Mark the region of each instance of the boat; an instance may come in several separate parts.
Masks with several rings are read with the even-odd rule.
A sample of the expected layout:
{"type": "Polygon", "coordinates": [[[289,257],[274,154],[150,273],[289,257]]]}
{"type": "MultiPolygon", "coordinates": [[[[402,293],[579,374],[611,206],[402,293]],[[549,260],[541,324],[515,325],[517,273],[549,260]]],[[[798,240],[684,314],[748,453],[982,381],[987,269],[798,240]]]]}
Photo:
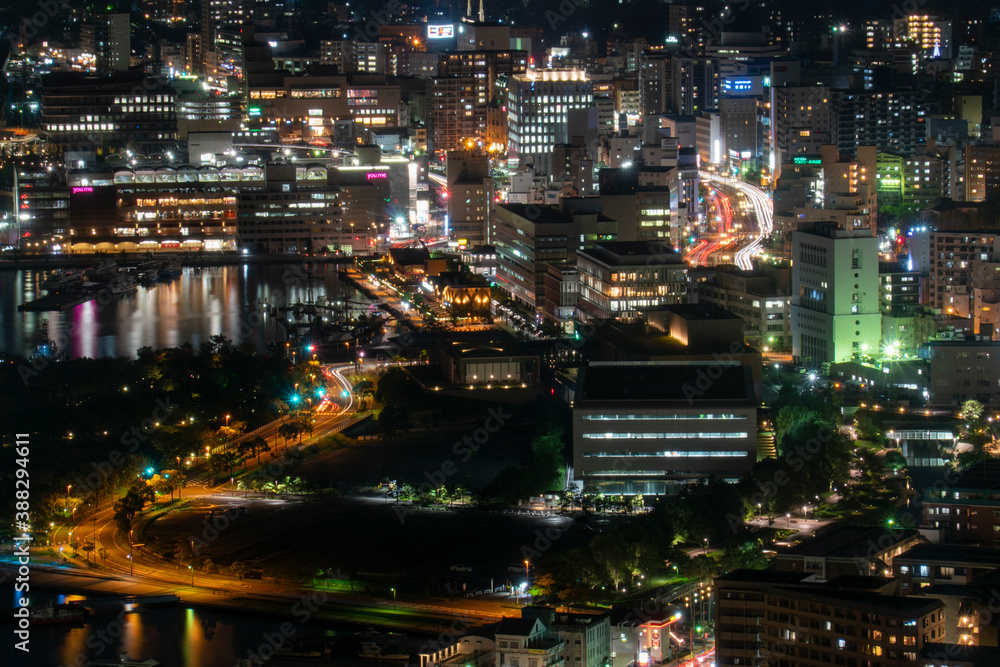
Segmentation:
{"type": "Polygon", "coordinates": [[[50,292],[62,291],[81,288],[85,279],[85,274],[68,271],[66,272],[59,272],[46,278],[41,284],[41,288],[50,292]]]}
{"type": "MultiPolygon", "coordinates": [[[[82,622],[87,616],[87,610],[80,606],[73,604],[50,605],[41,607],[28,607],[30,623],[36,625],[45,625],[82,622]]],[[[13,618],[14,610],[7,612],[8,619],[13,618]]]]}
{"type": "Polygon", "coordinates": [[[158,281],[158,276],[156,270],[148,270],[150,271],[145,271],[139,274],[138,283],[144,286],[151,286],[155,285],[158,281]]]}
{"type": "Polygon", "coordinates": [[[109,287],[111,292],[116,295],[125,294],[134,291],[138,288],[138,281],[132,275],[125,273],[120,273],[110,280],[109,287]]]}
{"type": "Polygon", "coordinates": [[[182,275],[183,269],[179,261],[175,259],[171,259],[161,265],[158,271],[158,275],[160,280],[170,279],[182,275]]]}
{"type": "Polygon", "coordinates": [[[107,283],[112,281],[120,272],[116,261],[112,260],[103,260],[86,270],[85,274],[89,280],[99,283],[107,283]]]}
{"type": "Polygon", "coordinates": [[[35,360],[57,358],[59,355],[58,345],[53,340],[49,338],[49,322],[46,318],[41,321],[38,337],[38,342],[35,346],[31,360],[35,360]]]}
{"type": "Polygon", "coordinates": [[[120,651],[118,661],[91,661],[89,664],[93,667],[157,667],[161,664],[153,659],[149,659],[142,661],[133,659],[127,651],[120,651]]]}

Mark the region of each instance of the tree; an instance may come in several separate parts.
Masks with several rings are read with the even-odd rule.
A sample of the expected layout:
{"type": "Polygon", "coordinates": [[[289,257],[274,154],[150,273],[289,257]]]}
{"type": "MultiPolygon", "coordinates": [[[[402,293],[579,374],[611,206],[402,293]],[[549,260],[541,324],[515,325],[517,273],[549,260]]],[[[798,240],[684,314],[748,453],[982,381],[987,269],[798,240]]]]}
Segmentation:
{"type": "Polygon", "coordinates": [[[106,561],[110,554],[107,549],[103,547],[98,547],[97,552],[98,556],[103,560],[101,561],[106,561]]]}
{"type": "Polygon", "coordinates": [[[123,497],[114,503],[113,507],[115,520],[122,532],[128,532],[131,528],[133,518],[140,513],[148,502],[152,502],[155,498],[155,494],[152,488],[143,483],[132,486],[123,497]]]}
{"type": "Polygon", "coordinates": [[[288,440],[293,439],[299,434],[300,425],[297,420],[291,420],[283,423],[278,427],[277,432],[285,441],[285,449],[287,449],[288,440]]]}

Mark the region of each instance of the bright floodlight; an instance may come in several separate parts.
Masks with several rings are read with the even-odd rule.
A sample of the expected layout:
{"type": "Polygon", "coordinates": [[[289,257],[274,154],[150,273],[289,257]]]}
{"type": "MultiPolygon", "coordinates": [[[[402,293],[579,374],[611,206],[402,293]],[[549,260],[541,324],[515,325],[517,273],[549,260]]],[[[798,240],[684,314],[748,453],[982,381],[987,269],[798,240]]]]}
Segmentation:
{"type": "Polygon", "coordinates": [[[810,373],[807,378],[811,381],[816,381],[817,377],[818,376],[814,373],[810,373]]]}

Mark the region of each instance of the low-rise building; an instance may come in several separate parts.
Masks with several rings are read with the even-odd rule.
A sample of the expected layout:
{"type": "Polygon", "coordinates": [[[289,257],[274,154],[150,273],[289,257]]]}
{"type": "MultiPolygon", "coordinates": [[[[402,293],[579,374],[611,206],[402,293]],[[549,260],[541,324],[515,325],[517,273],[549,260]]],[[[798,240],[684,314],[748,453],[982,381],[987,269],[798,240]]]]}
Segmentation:
{"type": "Polygon", "coordinates": [[[663,494],[678,484],[714,476],[735,481],[756,462],[757,407],[751,370],[745,366],[703,362],[592,362],[579,373],[573,408],[573,453],[574,473],[586,489],[607,494],[663,494]]]}
{"type": "Polygon", "coordinates": [[[778,553],[774,567],[781,571],[803,573],[821,581],[831,580],[841,576],[856,576],[885,575],[892,570],[893,558],[920,543],[921,539],[918,530],[902,529],[887,530],[882,527],[857,527],[840,524],[832,524],[816,532],[814,537],[778,553]]]}

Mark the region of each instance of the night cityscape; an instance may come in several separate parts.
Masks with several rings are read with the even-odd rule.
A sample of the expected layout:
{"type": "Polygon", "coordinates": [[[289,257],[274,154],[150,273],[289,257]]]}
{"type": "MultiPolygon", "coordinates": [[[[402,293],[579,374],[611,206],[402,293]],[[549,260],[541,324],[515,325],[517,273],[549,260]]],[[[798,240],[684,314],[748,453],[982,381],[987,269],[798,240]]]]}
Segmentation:
{"type": "Polygon", "coordinates": [[[0,10],[0,553],[5,667],[1000,667],[1000,4],[922,0],[840,2],[648,0],[5,0],[0,10]]]}

